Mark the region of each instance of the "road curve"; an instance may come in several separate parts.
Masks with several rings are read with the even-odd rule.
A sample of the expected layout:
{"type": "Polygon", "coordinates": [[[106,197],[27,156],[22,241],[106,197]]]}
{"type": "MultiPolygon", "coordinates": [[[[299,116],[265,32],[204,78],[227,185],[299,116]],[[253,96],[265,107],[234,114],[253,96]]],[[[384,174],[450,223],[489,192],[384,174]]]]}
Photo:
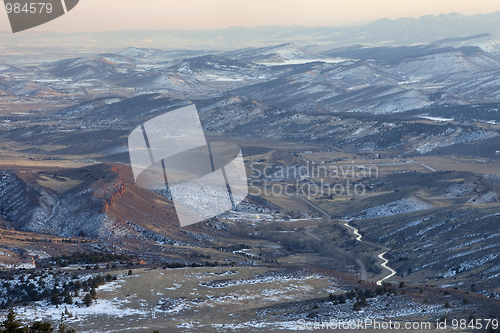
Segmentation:
{"type": "Polygon", "coordinates": [[[395,275],[396,275],[396,271],[391,268],[387,266],[388,260],[384,258],[384,256],[387,252],[387,251],[378,255],[378,259],[379,258],[384,261],[381,265],[381,266],[385,268],[391,272],[391,274],[381,279],[376,282],[377,285],[381,286],[383,282],[384,281],[390,278],[395,275]]]}
{"type": "Polygon", "coordinates": [[[362,241],[362,235],[359,234],[358,229],[355,228],[351,226],[347,223],[344,223],[344,227],[345,226],[353,231],[354,235],[358,238],[355,239],[358,241],[362,241]]]}
{"type": "Polygon", "coordinates": [[[380,261],[380,266],[388,271],[388,273],[385,277],[381,279],[376,282],[377,285],[382,285],[383,281],[384,281],[390,278],[396,274],[397,274],[397,272],[391,268],[387,266],[388,262],[388,260],[383,257],[389,250],[389,249],[381,245],[365,241],[362,240],[362,236],[357,229],[349,225],[348,222],[341,223],[347,228],[350,229],[357,238],[356,239],[357,241],[362,242],[369,245],[381,248],[382,252],[377,255],[377,257],[380,261]]]}

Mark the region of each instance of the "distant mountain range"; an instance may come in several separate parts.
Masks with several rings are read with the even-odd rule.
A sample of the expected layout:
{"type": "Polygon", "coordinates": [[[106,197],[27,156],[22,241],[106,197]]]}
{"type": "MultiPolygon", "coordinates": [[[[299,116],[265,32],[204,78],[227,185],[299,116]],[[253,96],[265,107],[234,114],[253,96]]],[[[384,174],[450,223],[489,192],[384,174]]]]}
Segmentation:
{"type": "MultiPolygon", "coordinates": [[[[423,136],[402,147],[402,151],[424,153],[451,145],[500,138],[495,130],[477,131],[468,125],[468,121],[482,121],[486,127],[500,123],[498,108],[500,100],[500,40],[489,33],[474,36],[441,40],[432,43],[410,46],[368,46],[360,44],[326,51],[318,47],[301,47],[293,43],[228,51],[167,51],[159,49],[128,47],[116,53],[103,53],[38,64],[0,64],[0,95],[13,99],[46,96],[74,97],[73,104],[57,112],[56,117],[64,117],[64,124],[89,129],[107,131],[110,126],[121,132],[128,126],[137,126],[155,115],[193,103],[197,105],[204,129],[217,134],[312,142],[329,142],[364,150],[373,149],[373,141],[381,148],[394,147],[401,144],[400,137],[389,131],[380,133],[367,126],[364,130],[349,132],[350,125],[339,121],[343,118],[366,117],[376,123],[413,119],[418,116],[439,120],[453,119],[467,122],[465,127],[444,133],[431,133],[433,140],[423,136]]],[[[488,145],[487,157],[497,156],[497,140],[488,145]]],[[[100,147],[99,151],[121,150],[115,141],[110,140],[111,146],[100,147]]],[[[81,154],[89,154],[98,148],[93,144],[81,154]]],[[[112,161],[122,161],[124,156],[112,161]]]]}
{"type": "Polygon", "coordinates": [[[318,45],[326,50],[355,44],[376,45],[408,45],[433,42],[442,39],[463,37],[487,33],[500,36],[500,11],[492,13],[467,16],[455,13],[423,16],[419,18],[381,19],[362,26],[346,27],[304,27],[300,26],[282,27],[260,27],[256,28],[234,27],[216,30],[132,30],[116,32],[87,32],[63,34],[59,33],[33,34],[3,34],[0,43],[2,47],[62,47],[71,49],[75,48],[80,52],[102,50],[122,49],[127,46],[150,47],[166,49],[215,50],[234,50],[249,47],[261,47],[288,42],[292,42],[302,47],[314,44],[312,51],[318,53],[318,45]]]}
{"type": "Polygon", "coordinates": [[[272,108],[286,108],[291,112],[307,113],[318,107],[324,112],[359,111],[377,113],[397,113],[434,105],[469,105],[473,103],[496,102],[500,100],[498,71],[500,67],[500,39],[490,34],[481,34],[474,36],[440,40],[432,43],[409,46],[370,46],[359,44],[325,51],[318,47],[301,47],[293,43],[288,43],[258,48],[251,47],[238,50],[213,52],[205,51],[167,51],[159,49],[128,47],[116,53],[103,53],[39,64],[35,73],[32,65],[6,63],[0,66],[0,92],[5,95],[31,96],[73,92],[87,97],[87,89],[101,91],[126,88],[137,93],[141,90],[145,93],[158,92],[173,96],[198,100],[210,98],[237,98],[256,100],[272,108]],[[86,81],[84,87],[74,82],[86,81]]]}

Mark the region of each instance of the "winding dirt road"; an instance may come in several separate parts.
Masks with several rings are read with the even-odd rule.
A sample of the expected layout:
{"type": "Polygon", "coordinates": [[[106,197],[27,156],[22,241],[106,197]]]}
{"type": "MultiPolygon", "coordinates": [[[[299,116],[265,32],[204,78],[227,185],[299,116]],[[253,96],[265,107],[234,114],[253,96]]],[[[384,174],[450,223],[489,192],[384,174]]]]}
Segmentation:
{"type": "MultiPolygon", "coordinates": [[[[382,269],[386,271],[386,275],[383,278],[376,281],[376,285],[382,285],[383,282],[394,276],[397,272],[388,266],[388,260],[384,258],[384,255],[390,250],[385,247],[378,244],[373,243],[362,240],[362,236],[356,228],[350,226],[348,222],[343,221],[340,224],[347,228],[354,237],[356,237],[356,241],[357,241],[376,247],[380,247],[380,252],[375,257],[379,260],[378,264],[382,269]]],[[[308,200],[302,197],[296,196],[301,200],[314,209],[326,217],[327,222],[331,222],[332,218],[327,212],[314,204],[308,200]]],[[[358,264],[360,273],[360,279],[364,281],[368,280],[368,276],[366,268],[364,263],[360,259],[356,259],[356,263],[358,264]]],[[[308,227],[304,233],[314,239],[322,242],[322,239],[312,233],[312,227],[308,227]]]]}
{"type": "Polygon", "coordinates": [[[386,276],[376,282],[377,285],[381,286],[384,281],[387,280],[393,276],[396,275],[397,272],[391,268],[387,266],[387,265],[389,261],[388,260],[384,258],[384,256],[389,250],[389,249],[381,245],[365,241],[362,240],[362,236],[357,229],[349,225],[348,222],[344,222],[343,225],[351,230],[352,230],[353,234],[357,237],[356,240],[363,243],[373,246],[382,248],[380,249],[381,253],[378,254],[377,257],[379,260],[379,264],[382,268],[387,270],[388,272],[386,276]]]}
{"type": "Polygon", "coordinates": [[[391,268],[387,266],[388,260],[383,257],[387,252],[387,251],[378,255],[378,259],[379,258],[384,261],[381,265],[381,266],[385,268],[391,272],[391,274],[376,282],[377,285],[381,286],[383,282],[384,281],[390,278],[395,275],[396,275],[396,271],[391,268]]]}

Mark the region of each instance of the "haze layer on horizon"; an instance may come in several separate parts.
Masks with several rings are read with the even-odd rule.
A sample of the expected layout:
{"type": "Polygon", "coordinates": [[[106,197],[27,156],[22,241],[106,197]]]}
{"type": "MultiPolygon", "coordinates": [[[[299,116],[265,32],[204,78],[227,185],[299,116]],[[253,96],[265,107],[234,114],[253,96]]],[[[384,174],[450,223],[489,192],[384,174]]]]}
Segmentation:
{"type": "MultiPolygon", "coordinates": [[[[500,3],[496,0],[480,0],[476,1],[464,0],[377,0],[353,0],[349,2],[333,0],[191,0],[178,1],[155,0],[81,0],[77,8],[64,16],[28,32],[46,31],[59,32],[103,31],[116,31],[140,29],[147,30],[180,29],[221,29],[233,26],[255,27],[262,26],[288,26],[292,25],[309,26],[339,26],[385,18],[395,19],[403,17],[412,17],[417,18],[421,16],[455,12],[465,15],[494,12],[500,9],[500,3]]],[[[5,10],[0,10],[0,31],[10,30],[5,10]]]]}

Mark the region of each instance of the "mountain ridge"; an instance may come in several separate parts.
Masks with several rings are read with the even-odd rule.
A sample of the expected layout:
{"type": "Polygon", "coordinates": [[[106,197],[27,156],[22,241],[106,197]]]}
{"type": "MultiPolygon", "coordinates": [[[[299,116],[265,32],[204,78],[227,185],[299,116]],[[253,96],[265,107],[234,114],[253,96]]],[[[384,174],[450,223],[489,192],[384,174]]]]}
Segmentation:
{"type": "MultiPolygon", "coordinates": [[[[428,43],[447,38],[456,38],[487,33],[500,36],[500,10],[492,13],[472,15],[468,16],[456,13],[422,16],[418,18],[403,18],[395,19],[383,18],[364,25],[345,27],[333,27],[325,26],[315,27],[293,26],[286,27],[262,26],[254,28],[240,27],[229,27],[224,29],[204,30],[182,30],[178,29],[162,30],[136,30],[93,32],[9,35],[5,34],[2,38],[2,47],[44,47],[49,44],[59,48],[75,45],[85,52],[92,50],[103,50],[122,49],[131,45],[146,49],[155,48],[194,50],[233,50],[249,47],[262,47],[289,42],[295,43],[301,47],[314,43],[330,49],[362,42],[369,45],[410,45],[418,43],[428,43]]],[[[143,56],[154,55],[154,51],[150,54],[146,51],[143,56]]]]}

